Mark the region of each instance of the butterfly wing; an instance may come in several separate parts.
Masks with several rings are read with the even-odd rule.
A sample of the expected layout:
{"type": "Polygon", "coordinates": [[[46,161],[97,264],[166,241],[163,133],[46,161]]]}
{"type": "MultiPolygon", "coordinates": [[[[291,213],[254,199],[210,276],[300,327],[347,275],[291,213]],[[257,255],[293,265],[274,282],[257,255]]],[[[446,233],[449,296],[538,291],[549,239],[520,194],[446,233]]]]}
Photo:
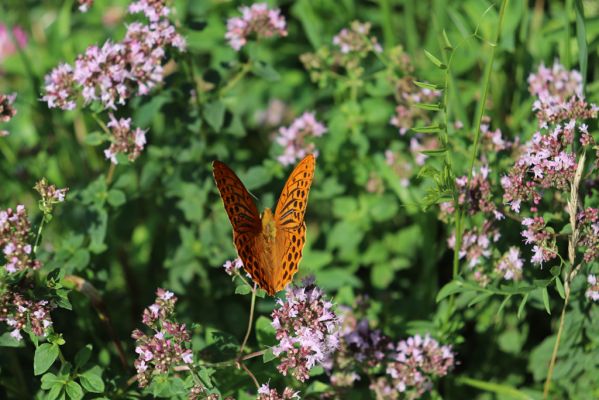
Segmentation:
{"type": "Polygon", "coordinates": [[[315,164],[315,159],[313,155],[308,155],[298,164],[289,177],[281,193],[275,212],[275,219],[277,227],[277,232],[275,242],[275,258],[281,264],[277,266],[274,279],[275,285],[275,291],[281,290],[290,282],[297,271],[305,241],[306,228],[304,219],[310,187],[313,179],[315,164]]]}
{"type": "Polygon", "coordinates": [[[261,221],[257,208],[251,196],[241,181],[231,169],[223,163],[218,161],[213,161],[213,174],[225,208],[233,229],[233,238],[239,256],[244,266],[244,268],[262,288],[265,284],[265,279],[260,269],[261,261],[261,221]]]}

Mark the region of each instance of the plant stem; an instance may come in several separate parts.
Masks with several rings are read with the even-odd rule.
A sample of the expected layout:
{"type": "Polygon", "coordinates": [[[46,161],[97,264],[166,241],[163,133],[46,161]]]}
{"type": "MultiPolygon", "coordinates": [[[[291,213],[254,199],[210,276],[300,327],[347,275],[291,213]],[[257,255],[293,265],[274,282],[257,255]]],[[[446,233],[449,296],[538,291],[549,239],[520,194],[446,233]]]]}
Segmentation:
{"type": "Polygon", "coordinates": [[[579,185],[583,174],[586,155],[584,150],[578,162],[577,168],[574,179],[571,186],[570,198],[567,205],[567,209],[569,214],[572,233],[569,240],[568,247],[568,254],[570,270],[565,272],[564,287],[564,302],[562,308],[558,330],[549,365],[546,379],[544,384],[543,397],[544,400],[548,399],[551,382],[552,377],[557,360],[557,356],[564,327],[566,312],[567,307],[569,303],[572,281],[580,268],[580,264],[575,267],[576,257],[576,249],[578,241],[579,233],[576,222],[579,198],[579,185]]]}
{"type": "Polygon", "coordinates": [[[242,65],[242,67],[236,75],[219,91],[219,97],[223,97],[227,92],[234,88],[243,77],[250,71],[251,67],[251,60],[249,60],[242,65]]]}
{"type": "Polygon", "coordinates": [[[46,219],[45,215],[43,215],[37,232],[35,241],[33,249],[33,253],[36,254],[41,237],[42,232],[46,219]]]}
{"type": "Polygon", "coordinates": [[[116,167],[116,164],[114,164],[111,162],[110,161],[110,165],[106,178],[106,183],[109,184],[111,183],[113,178],[116,167]]]}
{"type": "Polygon", "coordinates": [[[238,363],[242,359],[243,351],[248,340],[250,335],[253,324],[253,318],[255,306],[256,293],[257,289],[257,285],[255,283],[252,290],[252,294],[250,310],[248,325],[246,333],[243,341],[240,347],[239,353],[237,359],[238,363]]]}

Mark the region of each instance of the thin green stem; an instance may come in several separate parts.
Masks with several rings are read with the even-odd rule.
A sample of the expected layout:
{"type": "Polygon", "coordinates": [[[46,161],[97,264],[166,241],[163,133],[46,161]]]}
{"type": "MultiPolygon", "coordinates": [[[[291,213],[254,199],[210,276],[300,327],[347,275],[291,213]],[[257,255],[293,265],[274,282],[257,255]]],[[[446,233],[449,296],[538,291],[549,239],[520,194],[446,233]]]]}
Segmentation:
{"type": "Polygon", "coordinates": [[[223,97],[225,94],[231,90],[238,84],[241,79],[247,75],[251,69],[252,64],[250,59],[246,63],[242,64],[242,68],[239,71],[219,92],[219,97],[223,97]]]}
{"type": "Polygon", "coordinates": [[[478,108],[475,124],[475,135],[468,172],[467,188],[469,189],[473,173],[475,161],[477,157],[478,150],[480,139],[480,129],[485,109],[485,105],[487,98],[490,81],[495,55],[498,45],[507,6],[509,0],[503,0],[502,3],[499,14],[499,20],[493,46],[492,46],[490,58],[485,70],[483,81],[483,89],[478,108]]]}
{"type": "Polygon", "coordinates": [[[247,330],[239,351],[237,360],[239,361],[242,359],[243,351],[246,345],[250,335],[252,328],[253,324],[253,320],[255,305],[257,286],[255,283],[252,290],[252,294],[250,310],[248,325],[247,330]]]}
{"type": "Polygon", "coordinates": [[[395,39],[394,34],[395,30],[393,26],[392,13],[392,9],[390,0],[379,0],[379,5],[382,18],[382,22],[383,32],[385,47],[389,49],[395,45],[395,39]]]}
{"type": "Polygon", "coordinates": [[[36,254],[40,241],[43,228],[46,221],[46,219],[45,215],[41,217],[43,218],[42,219],[38,228],[38,230],[36,236],[35,243],[34,241],[33,253],[36,254]]]}

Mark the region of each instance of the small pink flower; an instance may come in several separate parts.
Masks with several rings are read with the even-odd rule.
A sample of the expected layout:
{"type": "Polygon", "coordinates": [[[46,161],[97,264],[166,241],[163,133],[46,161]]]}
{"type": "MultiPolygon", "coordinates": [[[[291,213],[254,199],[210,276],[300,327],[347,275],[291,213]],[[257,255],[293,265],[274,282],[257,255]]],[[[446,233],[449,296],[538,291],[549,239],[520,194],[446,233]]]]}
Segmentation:
{"type": "Polygon", "coordinates": [[[248,37],[255,32],[257,38],[267,38],[275,36],[285,37],[287,34],[285,18],[281,15],[279,9],[268,9],[267,3],[254,3],[251,7],[243,6],[239,9],[243,16],[230,18],[227,22],[227,30],[225,37],[229,42],[230,46],[237,51],[247,44],[248,37]]]}
{"type": "Polygon", "coordinates": [[[319,137],[326,133],[327,129],[325,125],[317,121],[313,112],[306,112],[301,116],[294,120],[289,127],[281,127],[275,140],[279,144],[284,147],[283,154],[278,157],[278,161],[285,166],[294,164],[308,154],[313,154],[316,156],[318,153],[313,142],[309,141],[315,137],[319,137]]]}
{"type": "MultiPolygon", "coordinates": [[[[11,56],[17,52],[17,48],[10,34],[6,25],[0,23],[0,63],[7,57],[11,56]]],[[[28,39],[26,34],[23,29],[19,26],[14,26],[12,30],[12,34],[17,44],[18,48],[24,48],[27,44],[28,39]]]]}

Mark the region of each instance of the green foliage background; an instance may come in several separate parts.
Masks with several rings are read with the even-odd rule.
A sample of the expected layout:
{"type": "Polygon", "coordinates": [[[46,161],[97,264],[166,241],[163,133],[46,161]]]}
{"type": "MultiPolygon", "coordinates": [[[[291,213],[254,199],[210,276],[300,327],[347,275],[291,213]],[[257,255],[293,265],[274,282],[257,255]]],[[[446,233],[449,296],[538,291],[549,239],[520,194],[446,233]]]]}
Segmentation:
{"type": "MultiPolygon", "coordinates": [[[[43,176],[59,187],[70,187],[68,201],[58,207],[51,223],[45,228],[40,256],[44,263],[42,276],[58,267],[61,275],[78,275],[98,289],[130,363],[135,357],[130,331],[139,327],[142,309],[153,301],[155,289],[161,286],[177,292],[179,319],[193,325],[194,349],[204,356],[227,359],[225,350],[244,334],[250,298],[238,295],[221,265],[235,256],[230,227],[212,178],[211,161],[217,158],[231,166],[259,201],[259,208],[273,207],[289,170],[275,160],[282,150],[272,139],[277,127],[265,127],[258,117],[274,98],[288,103],[294,116],[313,109],[329,130],[316,144],[320,153],[307,214],[308,240],[298,277],[314,274],[318,283],[341,304],[353,305],[357,295],[367,295],[372,303],[368,318],[394,339],[426,331],[455,346],[460,363],[433,396],[485,399],[538,398],[547,369],[559,306],[559,295],[551,288],[551,316],[547,315],[541,296],[532,295],[520,315],[517,301],[509,301],[499,314],[502,296],[490,296],[468,307],[476,291],[457,295],[457,311],[449,315],[447,301],[435,302],[439,289],[452,278],[452,252],[446,249],[447,228],[437,219],[435,210],[423,211],[420,203],[430,183],[414,176],[405,188],[383,158],[386,149],[404,152],[408,160],[409,134],[402,138],[389,122],[395,107],[391,87],[385,85],[386,69],[376,58],[365,63],[368,79],[353,95],[347,82],[318,87],[300,63],[300,55],[330,44],[332,37],[354,20],[369,21],[385,50],[401,44],[413,61],[419,81],[440,82],[445,74],[430,63],[422,49],[442,55],[442,29],[455,44],[472,35],[457,51],[450,75],[449,108],[454,120],[463,121],[465,128],[450,138],[453,146],[464,151],[453,155],[456,176],[465,174],[483,75],[497,27],[499,4],[477,0],[453,1],[327,1],[305,0],[269,2],[287,17],[289,36],[251,44],[238,55],[225,43],[226,19],[237,14],[238,1],[174,1],[174,20],[190,45],[187,53],[173,56],[178,66],[150,96],[133,98],[117,115],[132,116],[134,125],[149,129],[148,146],[136,163],[120,163],[110,184],[105,179],[109,166],[95,142],[99,128],[88,108],[66,112],[51,110],[41,100],[44,75],[62,61],[70,62],[89,45],[124,36],[125,26],[118,16],[128,4],[123,0],[97,1],[87,14],[78,13],[72,1],[6,1],[0,11],[2,24],[23,26],[30,39],[25,51],[2,61],[0,93],[17,92],[17,116],[6,127],[12,135],[0,139],[0,204],[3,209],[24,203],[30,211],[36,209],[35,182],[43,176]],[[201,79],[217,88],[191,102],[190,92],[201,79]],[[384,192],[371,194],[364,188],[372,174],[383,180],[384,192]],[[248,59],[252,70],[234,86],[227,86],[248,59]]],[[[568,68],[580,67],[573,1],[527,2],[512,1],[508,5],[491,75],[486,115],[509,137],[528,139],[535,130],[526,78],[540,63],[551,64],[556,57],[568,68]]],[[[116,350],[90,299],[74,289],[69,295],[71,309],[54,311],[55,328],[67,342],[61,349],[68,360],[91,344],[91,363],[102,370],[107,398],[125,397],[136,389],[125,384],[134,371],[120,367],[116,350]]],[[[578,281],[563,352],[554,376],[556,398],[590,399],[599,396],[598,311],[583,302],[584,281],[578,281]]],[[[33,346],[22,348],[2,347],[0,359],[0,397],[32,398],[41,384],[33,374],[33,346]]],[[[598,101],[599,4],[584,1],[589,80],[585,90],[590,101],[598,101]]],[[[215,372],[218,383],[240,398],[252,382],[236,369],[215,372]]],[[[260,381],[282,382],[273,364],[251,363],[260,381]]],[[[256,348],[272,339],[266,319],[257,320],[258,336],[249,343],[256,348]]],[[[267,317],[275,302],[267,297],[258,301],[258,314],[267,317]]],[[[35,227],[42,216],[33,214],[35,227]]],[[[320,390],[318,384],[304,393],[320,390]]]]}

